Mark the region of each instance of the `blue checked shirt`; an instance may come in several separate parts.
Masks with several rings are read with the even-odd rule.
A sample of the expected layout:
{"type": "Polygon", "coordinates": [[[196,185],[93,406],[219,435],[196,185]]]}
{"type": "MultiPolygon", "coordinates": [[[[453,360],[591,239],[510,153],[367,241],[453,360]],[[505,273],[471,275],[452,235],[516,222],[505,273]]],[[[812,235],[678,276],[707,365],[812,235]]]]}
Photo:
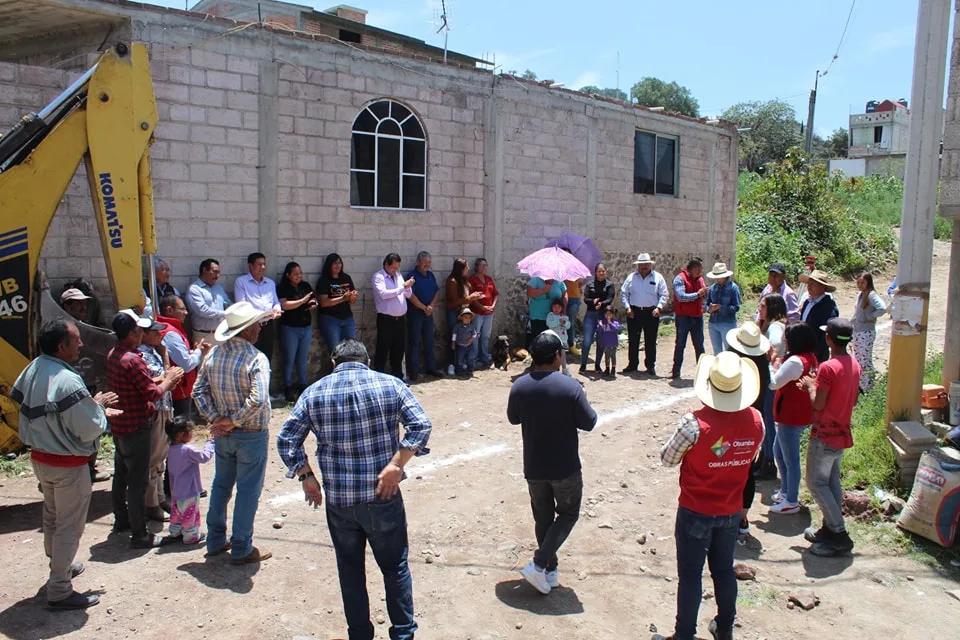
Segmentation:
{"type": "Polygon", "coordinates": [[[246,339],[235,337],[214,347],[201,366],[193,390],[192,395],[202,416],[211,422],[218,417],[230,417],[240,429],[268,429],[271,414],[271,404],[269,395],[270,367],[267,357],[246,339]]]}
{"type": "Polygon", "coordinates": [[[418,456],[430,453],[426,446],[432,427],[431,423],[420,404],[407,386],[395,377],[372,371],[365,364],[348,362],[338,365],[333,373],[308,388],[298,401],[282,428],[277,440],[278,453],[288,469],[287,477],[294,477],[295,473],[306,465],[307,456],[302,445],[311,431],[317,439],[320,471],[328,505],[342,507],[374,501],[378,475],[400,448],[413,450],[418,456]],[[399,423],[404,425],[404,437],[399,439],[399,423]]]}

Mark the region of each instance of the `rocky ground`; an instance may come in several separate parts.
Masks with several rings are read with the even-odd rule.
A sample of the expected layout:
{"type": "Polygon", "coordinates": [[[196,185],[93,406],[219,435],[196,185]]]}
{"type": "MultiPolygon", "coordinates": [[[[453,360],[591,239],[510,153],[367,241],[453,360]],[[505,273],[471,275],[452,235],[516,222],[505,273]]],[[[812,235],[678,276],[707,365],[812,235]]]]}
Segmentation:
{"type": "MultiPolygon", "coordinates": [[[[503,413],[511,379],[522,370],[480,372],[473,380],[446,379],[413,386],[434,422],[431,455],[411,462],[404,487],[420,639],[642,638],[672,631],[676,592],[675,554],[672,533],[677,494],[677,471],[661,468],[657,453],[683,411],[696,405],[690,389],[694,362],[690,349],[680,381],[644,377],[580,378],[601,418],[595,431],[581,438],[585,491],[581,519],[561,554],[561,587],[544,598],[523,582],[516,570],[530,559],[534,541],[528,499],[522,475],[520,430],[508,424],[503,413]]],[[[279,458],[272,453],[256,523],[256,545],[275,554],[259,567],[232,567],[226,559],[204,560],[202,550],[173,547],[150,551],[131,551],[125,541],[108,535],[111,525],[109,483],[96,485],[87,528],[78,556],[88,567],[75,586],[102,593],[101,604],[85,612],[50,614],[42,607],[46,565],[39,530],[41,503],[32,477],[0,479],[0,634],[17,639],[69,638],[343,638],[345,634],[334,557],[322,512],[305,506],[297,482],[285,479],[279,458]]],[[[741,582],[737,638],[957,638],[960,603],[946,592],[959,589],[958,575],[942,575],[913,561],[861,544],[849,558],[822,559],[811,556],[800,534],[811,521],[809,510],[791,516],[770,516],[759,498],[751,513],[751,534],[737,550],[737,558],[756,570],[755,580],[741,582]],[[787,603],[791,594],[806,602],[815,594],[820,603],[809,612],[787,603]]],[[[369,585],[378,638],[388,638],[382,587],[370,555],[369,585]]],[[[945,299],[935,285],[930,342],[932,350],[942,347],[945,299]]],[[[701,614],[701,635],[715,611],[709,579],[701,614]]],[[[661,338],[659,370],[667,372],[674,338],[661,338]]],[[[855,294],[848,283],[836,295],[842,310],[848,314],[855,294]]],[[[884,366],[889,327],[882,325],[876,360],[884,366]]],[[[933,273],[946,273],[947,245],[940,243],[933,273]]],[[[270,431],[277,432],[286,412],[277,409],[270,431]]],[[[766,497],[776,486],[766,481],[759,486],[766,497]]],[[[212,479],[213,465],[202,469],[207,483],[212,479]]],[[[878,278],[878,289],[890,280],[878,278]]]]}

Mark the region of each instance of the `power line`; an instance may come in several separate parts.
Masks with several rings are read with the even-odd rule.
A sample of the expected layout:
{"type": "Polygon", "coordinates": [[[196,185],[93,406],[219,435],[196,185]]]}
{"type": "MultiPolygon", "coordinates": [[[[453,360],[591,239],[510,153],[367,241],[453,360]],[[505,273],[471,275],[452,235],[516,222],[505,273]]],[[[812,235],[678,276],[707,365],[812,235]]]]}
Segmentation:
{"type": "Polygon", "coordinates": [[[829,71],[838,58],[840,51],[850,24],[856,3],[856,0],[852,0],[850,9],[839,41],[834,54],[826,69],[820,74],[820,78],[826,76],[829,71]]]}

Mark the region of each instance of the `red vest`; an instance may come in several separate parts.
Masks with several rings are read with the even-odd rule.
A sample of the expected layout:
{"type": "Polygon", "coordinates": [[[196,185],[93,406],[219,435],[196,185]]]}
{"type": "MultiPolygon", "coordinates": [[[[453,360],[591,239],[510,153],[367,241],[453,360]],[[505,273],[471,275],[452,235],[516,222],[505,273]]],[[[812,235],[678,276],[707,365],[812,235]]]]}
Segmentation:
{"type": "Polygon", "coordinates": [[[706,406],[693,413],[700,425],[700,434],[696,443],[684,456],[680,473],[680,506],[699,514],[709,516],[727,516],[740,513],[743,503],[743,493],[753,459],[763,440],[763,423],[761,414],[752,406],[737,412],[721,412],[706,406]]]}
{"type": "MultiPolygon", "coordinates": [[[[814,415],[814,409],[808,391],[797,388],[796,381],[791,381],[776,391],[774,402],[774,420],[778,423],[791,426],[805,427],[813,421],[814,415]]],[[[797,355],[803,363],[804,368],[803,377],[810,376],[819,364],[816,355],[811,352],[797,355]]]]}
{"type": "MultiPolygon", "coordinates": [[[[191,393],[197,376],[197,367],[192,370],[184,373],[177,385],[172,391],[172,396],[173,400],[183,400],[191,397],[191,393]]],[[[167,328],[161,331],[161,337],[172,331],[179,334],[182,338],[188,350],[190,349],[191,345],[190,341],[180,321],[172,318],[160,316],[158,312],[156,317],[157,322],[167,324],[167,328]]]]}
{"type": "MultiPolygon", "coordinates": [[[[685,302],[675,299],[674,310],[676,316],[703,316],[703,300],[698,297],[695,301],[685,302]]],[[[697,292],[706,285],[702,277],[698,277],[695,281],[685,268],[679,275],[683,279],[685,293],[692,293],[697,292]]]]}

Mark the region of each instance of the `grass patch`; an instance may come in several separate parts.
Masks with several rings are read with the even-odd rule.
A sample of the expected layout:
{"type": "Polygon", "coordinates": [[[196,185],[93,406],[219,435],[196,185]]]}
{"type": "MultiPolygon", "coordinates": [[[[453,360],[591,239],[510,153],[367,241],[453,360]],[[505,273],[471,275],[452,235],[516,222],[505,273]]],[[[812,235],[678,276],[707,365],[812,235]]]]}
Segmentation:
{"type": "Polygon", "coordinates": [[[24,477],[28,475],[33,475],[29,452],[25,452],[10,458],[5,457],[0,458],[0,476],[9,478],[18,477],[24,477]]]}
{"type": "Polygon", "coordinates": [[[945,548],[931,541],[899,529],[894,522],[881,520],[865,521],[847,518],[846,523],[852,538],[858,543],[869,543],[889,555],[908,557],[922,565],[929,567],[948,577],[960,580],[960,567],[954,566],[951,562],[960,562],[960,546],[945,548]]]}
{"type": "Polygon", "coordinates": [[[771,586],[757,583],[749,583],[745,585],[740,582],[737,598],[737,602],[739,606],[750,608],[762,608],[773,609],[781,598],[781,594],[778,590],[771,586]]]}

